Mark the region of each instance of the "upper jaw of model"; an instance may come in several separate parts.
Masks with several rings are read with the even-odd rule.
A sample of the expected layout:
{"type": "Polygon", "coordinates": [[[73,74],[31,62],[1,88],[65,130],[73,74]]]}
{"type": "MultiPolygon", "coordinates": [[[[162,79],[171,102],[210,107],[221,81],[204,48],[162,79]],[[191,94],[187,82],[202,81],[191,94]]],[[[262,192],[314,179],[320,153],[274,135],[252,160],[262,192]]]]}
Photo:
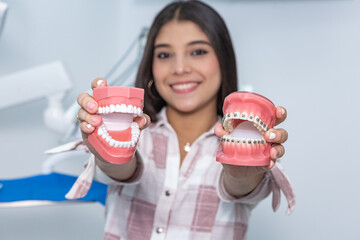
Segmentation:
{"type": "Polygon", "coordinates": [[[98,113],[102,118],[102,123],[89,137],[89,141],[98,153],[106,160],[112,163],[120,164],[125,163],[131,160],[140,136],[140,130],[137,122],[132,121],[135,117],[143,115],[143,102],[144,90],[142,89],[130,87],[99,87],[101,88],[94,88],[93,97],[98,103],[98,113]]]}
{"type": "Polygon", "coordinates": [[[239,165],[266,165],[270,155],[270,144],[265,141],[264,137],[264,133],[274,126],[276,118],[275,114],[276,110],[275,106],[271,101],[260,95],[254,93],[244,92],[236,92],[231,94],[225,99],[223,109],[224,116],[223,121],[223,126],[224,130],[230,133],[221,137],[221,146],[217,154],[217,159],[219,162],[239,165]]]}
{"type": "Polygon", "coordinates": [[[230,112],[225,115],[223,119],[223,126],[226,131],[232,133],[229,135],[224,135],[221,139],[221,141],[232,142],[247,144],[264,144],[265,142],[263,136],[265,132],[269,130],[269,125],[258,116],[251,115],[246,112],[230,112]],[[252,130],[257,129],[259,134],[257,134],[252,130]],[[255,128],[251,129],[253,125],[255,128]]]}

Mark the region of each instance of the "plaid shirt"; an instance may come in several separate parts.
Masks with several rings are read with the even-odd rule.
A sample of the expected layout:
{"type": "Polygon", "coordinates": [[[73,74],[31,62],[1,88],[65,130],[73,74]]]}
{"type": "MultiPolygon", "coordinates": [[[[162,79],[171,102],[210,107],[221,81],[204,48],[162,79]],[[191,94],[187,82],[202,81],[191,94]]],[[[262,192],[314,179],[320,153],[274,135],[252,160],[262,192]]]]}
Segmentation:
{"type": "Polygon", "coordinates": [[[165,108],[159,114],[159,121],[151,124],[146,130],[142,131],[137,150],[137,170],[131,179],[125,182],[116,182],[103,173],[100,169],[96,168],[95,175],[97,179],[109,185],[106,206],[106,219],[104,239],[109,240],[127,239],[131,240],[198,239],[245,239],[247,232],[250,212],[258,202],[267,197],[272,190],[273,194],[273,207],[276,211],[280,201],[280,188],[284,192],[289,204],[288,212],[291,212],[295,201],[290,183],[278,164],[270,171],[266,173],[261,183],[247,196],[237,199],[228,194],[224,189],[222,165],[214,160],[219,144],[219,140],[212,129],[205,133],[195,141],[180,167],[180,154],[176,134],[166,119],[165,108]]]}

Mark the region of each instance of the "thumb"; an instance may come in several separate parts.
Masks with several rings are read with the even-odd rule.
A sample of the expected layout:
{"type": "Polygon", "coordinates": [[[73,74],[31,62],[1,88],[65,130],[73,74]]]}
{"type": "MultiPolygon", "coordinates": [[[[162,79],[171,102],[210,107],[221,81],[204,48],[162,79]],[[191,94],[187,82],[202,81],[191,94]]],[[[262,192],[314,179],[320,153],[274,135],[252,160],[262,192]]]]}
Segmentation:
{"type": "Polygon", "coordinates": [[[142,130],[146,128],[150,125],[151,121],[150,117],[146,114],[143,114],[143,116],[139,116],[134,119],[134,121],[138,123],[140,130],[142,130]]]}
{"type": "Polygon", "coordinates": [[[216,125],[214,131],[215,135],[219,137],[220,138],[225,135],[230,133],[226,131],[225,131],[222,125],[222,123],[221,125],[220,123],[216,125]]]}

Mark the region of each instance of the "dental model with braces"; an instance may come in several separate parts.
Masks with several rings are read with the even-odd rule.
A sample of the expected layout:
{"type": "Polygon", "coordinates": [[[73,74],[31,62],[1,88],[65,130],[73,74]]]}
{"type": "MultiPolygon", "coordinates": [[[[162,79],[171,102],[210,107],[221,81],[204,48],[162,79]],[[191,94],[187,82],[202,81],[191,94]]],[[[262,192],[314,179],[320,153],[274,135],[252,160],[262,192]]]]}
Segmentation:
{"type": "Polygon", "coordinates": [[[235,92],[226,97],[224,102],[223,111],[224,115],[223,120],[223,126],[224,130],[230,133],[225,135],[220,138],[220,145],[217,154],[217,161],[227,164],[250,166],[265,166],[269,164],[270,158],[270,153],[271,145],[265,141],[263,134],[274,126],[276,118],[276,107],[270,100],[256,93],[244,92],[235,92]]]}
{"type": "Polygon", "coordinates": [[[93,133],[89,135],[89,141],[98,153],[106,160],[115,164],[123,164],[132,160],[140,135],[140,130],[138,124],[132,120],[138,116],[143,116],[143,106],[144,90],[142,89],[130,87],[102,87],[100,88],[94,88],[93,97],[98,103],[98,113],[102,118],[103,122],[93,133]]]}

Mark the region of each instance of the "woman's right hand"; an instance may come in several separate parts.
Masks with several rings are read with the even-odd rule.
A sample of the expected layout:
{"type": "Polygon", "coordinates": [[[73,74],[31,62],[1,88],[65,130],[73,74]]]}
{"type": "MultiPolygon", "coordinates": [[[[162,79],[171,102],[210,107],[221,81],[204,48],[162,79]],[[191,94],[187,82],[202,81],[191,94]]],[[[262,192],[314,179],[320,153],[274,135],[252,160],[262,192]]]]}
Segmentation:
{"type": "MultiPolygon", "coordinates": [[[[89,148],[88,140],[87,142],[88,135],[92,133],[95,129],[95,128],[100,126],[102,122],[102,118],[97,114],[98,106],[97,102],[92,98],[92,96],[87,93],[80,93],[77,98],[77,101],[81,108],[78,112],[78,119],[81,123],[80,124],[80,128],[82,135],[84,141],[89,148]]],[[[107,86],[107,84],[105,80],[100,78],[98,78],[93,81],[92,80],[91,87],[93,89],[99,87],[103,87],[107,86]]]]}
{"type": "MultiPolygon", "coordinates": [[[[98,108],[98,103],[94,100],[92,96],[87,93],[80,93],[77,98],[77,101],[81,108],[78,112],[78,119],[81,123],[80,124],[80,128],[84,142],[92,153],[99,158],[99,155],[91,145],[88,141],[88,137],[95,129],[95,128],[100,126],[102,122],[102,118],[97,114],[98,108]]],[[[144,114],[143,117],[137,117],[133,120],[139,124],[139,128],[142,130],[149,126],[151,120],[148,115],[144,114]]],[[[106,80],[102,78],[98,78],[93,80],[91,84],[91,89],[108,86],[106,80]]]]}

